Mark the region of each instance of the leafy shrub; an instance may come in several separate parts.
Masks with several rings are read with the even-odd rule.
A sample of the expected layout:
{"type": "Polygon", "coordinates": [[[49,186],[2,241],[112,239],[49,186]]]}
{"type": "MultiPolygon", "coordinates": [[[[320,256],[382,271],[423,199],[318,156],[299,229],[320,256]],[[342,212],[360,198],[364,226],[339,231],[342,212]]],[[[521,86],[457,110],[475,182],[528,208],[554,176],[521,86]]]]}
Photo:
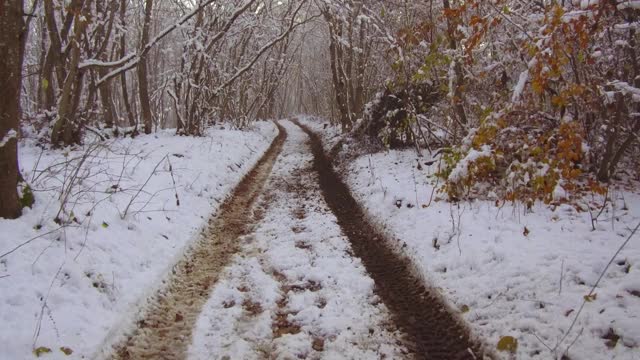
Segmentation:
{"type": "Polygon", "coordinates": [[[537,200],[543,201],[548,204],[555,201],[567,201],[586,192],[604,193],[604,188],[594,181],[592,175],[584,170],[588,165],[588,151],[580,124],[574,121],[567,120],[558,125],[553,124],[543,117],[527,115],[521,117],[519,112],[511,112],[481,126],[470,134],[465,140],[465,144],[444,154],[438,175],[445,180],[442,190],[452,199],[486,194],[483,190],[492,189],[501,200],[531,202],[537,200]]]}

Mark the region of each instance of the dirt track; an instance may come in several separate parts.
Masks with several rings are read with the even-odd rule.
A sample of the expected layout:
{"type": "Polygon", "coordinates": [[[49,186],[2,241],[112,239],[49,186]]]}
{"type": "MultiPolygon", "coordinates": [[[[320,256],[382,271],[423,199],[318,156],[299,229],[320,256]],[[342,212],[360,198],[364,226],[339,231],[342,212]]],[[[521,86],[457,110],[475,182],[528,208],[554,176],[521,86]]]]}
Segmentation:
{"type": "MultiPolygon", "coordinates": [[[[261,220],[260,209],[254,209],[254,204],[261,193],[287,137],[285,129],[278,124],[279,134],[265,154],[254,168],[242,181],[231,196],[222,206],[217,217],[211,220],[208,234],[202,237],[175,267],[164,288],[152,299],[143,317],[124,343],[119,344],[114,350],[113,359],[185,359],[196,321],[222,271],[239,249],[237,238],[251,231],[252,226],[261,220]]],[[[457,321],[437,294],[433,294],[412,271],[407,261],[393,252],[384,239],[367,220],[346,186],[334,171],[318,137],[307,128],[294,121],[308,135],[314,159],[313,171],[317,172],[322,193],[330,209],[336,217],[343,233],[348,237],[356,257],[361,259],[368,273],[375,282],[375,291],[390,311],[394,322],[406,335],[411,358],[424,359],[482,359],[482,347],[472,340],[466,328],[457,321]]],[[[299,188],[300,196],[305,197],[304,188],[299,188]]]]}

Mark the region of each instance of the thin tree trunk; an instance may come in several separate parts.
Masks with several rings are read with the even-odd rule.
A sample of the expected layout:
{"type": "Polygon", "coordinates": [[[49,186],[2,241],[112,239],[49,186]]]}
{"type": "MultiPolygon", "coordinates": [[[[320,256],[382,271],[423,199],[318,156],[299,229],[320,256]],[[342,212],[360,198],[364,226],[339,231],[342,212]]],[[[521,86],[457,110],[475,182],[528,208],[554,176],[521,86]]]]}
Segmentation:
{"type": "MultiPolygon", "coordinates": [[[[96,12],[101,15],[102,20],[97,27],[95,39],[95,46],[98,50],[94,56],[103,61],[109,61],[109,55],[107,51],[107,47],[111,33],[114,19],[114,3],[110,2],[105,8],[100,0],[96,4],[96,12]],[[107,14],[109,14],[109,18],[108,23],[106,20],[107,14]],[[105,29],[105,21],[107,26],[105,29]]],[[[112,99],[111,84],[109,80],[99,85],[98,89],[102,106],[102,113],[105,123],[105,128],[113,128],[115,123],[116,113],[112,99]]],[[[104,77],[107,73],[107,69],[99,68],[98,73],[100,78],[104,77]]]]}
{"type": "MultiPolygon", "coordinates": [[[[121,88],[123,101],[127,114],[129,121],[129,126],[134,128],[132,135],[137,135],[137,122],[133,113],[129,99],[129,96],[127,86],[126,72],[122,72],[120,77],[121,83],[121,88]]],[[[125,28],[126,14],[126,10],[127,0],[120,0],[120,20],[122,28],[125,28]]],[[[126,32],[122,31],[120,38],[120,53],[121,57],[125,57],[126,53],[126,32]]]]}
{"type": "Polygon", "coordinates": [[[330,54],[330,65],[332,73],[333,86],[335,92],[336,104],[339,111],[341,127],[343,132],[348,131],[351,127],[351,121],[348,113],[347,96],[345,92],[345,87],[346,85],[343,78],[341,69],[342,65],[342,52],[341,45],[337,40],[341,35],[341,25],[336,25],[332,16],[326,11],[324,15],[329,27],[330,34],[329,38],[330,42],[329,46],[330,54]]]}
{"type": "MultiPolygon", "coordinates": [[[[148,88],[147,67],[147,55],[145,52],[141,57],[137,67],[139,90],[139,97],[145,134],[150,134],[152,131],[152,114],[150,106],[150,100],[148,88]]],[[[149,35],[152,15],[153,7],[153,0],[146,0],[145,13],[142,35],[140,43],[143,48],[149,41],[149,35]]]]}
{"type": "MultiPolygon", "coordinates": [[[[46,77],[45,79],[49,82],[48,85],[51,85],[53,68],[55,68],[59,91],[61,89],[66,75],[61,59],[61,54],[62,44],[55,17],[55,11],[52,1],[44,1],[45,21],[46,21],[50,44],[43,73],[46,77]]],[[[53,103],[47,105],[53,106],[53,103]]]]}
{"type": "MultiPolygon", "coordinates": [[[[464,77],[463,70],[461,61],[454,56],[453,60],[454,62],[454,77],[452,93],[452,102],[455,114],[459,122],[463,126],[467,124],[467,119],[464,107],[464,93],[463,95],[464,77]]],[[[456,26],[448,16],[447,18],[447,34],[449,41],[449,48],[454,52],[457,48],[457,44],[455,36],[456,26]]],[[[443,0],[443,6],[445,10],[450,10],[450,5],[449,0],[443,0]]],[[[456,130],[456,137],[458,132],[456,130]]]]}
{"type": "Polygon", "coordinates": [[[361,22],[359,30],[359,42],[362,50],[357,57],[356,74],[355,73],[356,81],[354,99],[354,109],[357,113],[359,118],[362,116],[364,104],[364,80],[366,68],[366,59],[368,51],[368,41],[365,37],[366,29],[366,22],[361,22]]]}

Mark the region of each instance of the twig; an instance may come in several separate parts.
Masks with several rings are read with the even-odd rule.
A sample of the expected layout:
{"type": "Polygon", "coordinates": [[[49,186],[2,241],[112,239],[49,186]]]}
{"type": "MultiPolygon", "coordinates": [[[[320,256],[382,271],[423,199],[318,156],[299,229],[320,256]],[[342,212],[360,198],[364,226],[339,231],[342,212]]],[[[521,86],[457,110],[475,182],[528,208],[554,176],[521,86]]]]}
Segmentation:
{"type": "Polygon", "coordinates": [[[375,184],[376,181],[375,172],[374,173],[375,170],[372,164],[371,155],[369,154],[368,156],[369,170],[371,174],[372,180],[371,182],[370,180],[370,184],[375,184]]]}
{"type": "Polygon", "coordinates": [[[199,172],[197,176],[196,175],[195,179],[185,188],[189,190],[193,189],[193,187],[194,183],[198,180],[202,173],[203,172],[199,172]]]}
{"type": "MultiPolygon", "coordinates": [[[[482,309],[486,309],[490,307],[503,295],[504,295],[504,292],[501,292],[496,295],[491,303],[483,307],[482,309]]],[[[508,291],[510,289],[506,288],[508,289],[504,291],[508,291]]]]}
{"type": "Polygon", "coordinates": [[[60,207],[55,217],[55,218],[62,222],[62,219],[60,219],[60,214],[65,212],[65,207],[72,192],[73,187],[76,183],[83,165],[92,154],[94,150],[101,148],[100,144],[96,144],[89,147],[89,148],[80,158],[80,162],[75,166],[67,184],[66,180],[65,181],[62,187],[60,197],[60,207]]]}
{"type": "Polygon", "coordinates": [[[11,254],[19,249],[24,246],[37,239],[45,236],[55,232],[59,230],[64,227],[64,225],[45,233],[32,238],[18,245],[12,249],[0,255],[0,259],[1,259],[11,254]]]}
{"type": "Polygon", "coordinates": [[[35,164],[32,171],[31,182],[32,183],[34,182],[36,173],[37,173],[37,169],[39,165],[41,159],[44,152],[44,147],[41,151],[35,164]]]}
{"type": "Polygon", "coordinates": [[[564,354],[568,355],[569,349],[575,344],[582,334],[584,330],[584,328],[581,328],[581,329],[577,336],[576,337],[566,349],[563,354],[564,354]]]}
{"type": "Polygon", "coordinates": [[[418,202],[419,202],[418,195],[417,186],[417,182],[414,170],[412,166],[412,172],[414,184],[415,203],[415,207],[417,211],[419,205],[418,202]]]}
{"type": "Polygon", "coordinates": [[[535,43],[535,41],[531,35],[521,26],[517,24],[504,14],[494,5],[490,2],[489,3],[489,4],[499,15],[510,23],[523,33],[531,41],[535,43]]]}
{"type": "Polygon", "coordinates": [[[138,190],[135,195],[131,198],[122,215],[121,214],[121,219],[125,218],[131,205],[132,205],[134,201],[146,186],[150,180],[155,174],[157,170],[160,165],[167,157],[167,155],[165,155],[155,166],[153,170],[148,177],[143,185],[138,190]]]}
{"type": "Polygon", "coordinates": [[[589,293],[585,296],[583,301],[570,326],[565,334],[555,347],[554,351],[563,343],[571,332],[577,321],[588,299],[590,299],[600,282],[611,265],[619,254],[630,241],[635,234],[640,228],[640,221],[633,230],[625,241],[621,244],[601,273],[599,277],[591,289],[589,293]]]}
{"type": "Polygon", "coordinates": [[[458,202],[457,207],[457,214],[458,218],[456,234],[457,236],[457,246],[459,250],[459,254],[461,257],[462,253],[462,252],[460,244],[460,240],[462,232],[461,231],[461,217],[465,211],[465,207],[464,206],[462,211],[460,211],[460,206],[458,202]]]}
{"type": "Polygon", "coordinates": [[[85,231],[85,235],[82,243],[79,250],[75,256],[73,261],[77,261],[77,260],[84,249],[88,240],[88,234],[90,227],[90,225],[94,215],[94,213],[93,208],[90,212],[90,214],[87,225],[85,231]]]}
{"type": "Polygon", "coordinates": [[[60,273],[66,261],[63,261],[56,273],[52,279],[50,284],[46,295],[43,299],[43,303],[41,309],[36,325],[34,332],[33,341],[33,347],[35,350],[35,346],[40,333],[44,311],[47,306],[47,302],[53,285],[56,279],[60,273]]]}
{"type": "Polygon", "coordinates": [[[535,332],[536,331],[532,331],[532,333],[537,340],[551,352],[553,353],[554,351],[551,347],[546,344],[535,332]]]}
{"type": "Polygon", "coordinates": [[[180,202],[177,190],[177,188],[174,176],[173,169],[172,165],[168,156],[166,158],[169,165],[169,170],[173,184],[174,193],[175,193],[176,202],[176,206],[180,206],[180,202]]]}
{"type": "Polygon", "coordinates": [[[588,209],[590,214],[592,227],[592,231],[596,230],[595,224],[597,223],[598,219],[601,215],[605,209],[606,207],[609,196],[610,185],[608,185],[606,189],[606,191],[603,203],[601,208],[598,214],[594,217],[590,207],[588,203],[587,206],[588,209]]]}
{"type": "Polygon", "coordinates": [[[561,295],[562,290],[562,286],[564,273],[564,262],[565,260],[563,258],[561,265],[561,271],[559,283],[559,291],[558,295],[561,295]]]}

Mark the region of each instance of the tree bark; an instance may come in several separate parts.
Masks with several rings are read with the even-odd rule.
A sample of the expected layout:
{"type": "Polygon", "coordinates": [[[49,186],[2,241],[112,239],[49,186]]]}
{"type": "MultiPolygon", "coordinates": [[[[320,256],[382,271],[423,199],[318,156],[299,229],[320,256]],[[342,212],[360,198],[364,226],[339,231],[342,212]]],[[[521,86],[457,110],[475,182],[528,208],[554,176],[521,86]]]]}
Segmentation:
{"type": "Polygon", "coordinates": [[[20,108],[20,91],[22,83],[22,67],[24,51],[23,43],[23,36],[25,36],[23,16],[23,0],[1,0],[0,5],[0,55],[0,85],[0,136],[0,217],[7,218],[18,218],[21,214],[21,209],[17,187],[20,177],[18,163],[18,155],[17,148],[19,128],[20,108]]]}
{"type": "Polygon", "coordinates": [[[152,131],[152,114],[150,106],[150,100],[148,88],[147,67],[147,54],[142,52],[142,48],[149,42],[149,35],[152,15],[153,7],[153,0],[146,0],[145,13],[142,35],[140,43],[142,56],[141,57],[137,67],[139,90],[139,97],[145,134],[150,134],[152,131]]]}
{"type": "MultiPolygon", "coordinates": [[[[129,121],[129,126],[134,128],[132,135],[137,135],[137,122],[133,113],[129,99],[129,96],[127,86],[126,72],[122,72],[120,79],[122,95],[123,101],[129,121]]],[[[126,12],[127,0],[121,0],[119,9],[120,13],[120,26],[126,29],[126,12]]],[[[126,32],[122,31],[120,38],[120,56],[125,58],[126,52],[126,32]]]]}
{"type": "MultiPolygon", "coordinates": [[[[115,11],[115,4],[112,0],[105,8],[100,0],[96,4],[96,12],[101,16],[102,20],[97,27],[95,39],[95,48],[99,50],[93,55],[103,61],[109,61],[109,55],[107,51],[107,47],[113,26],[115,11]],[[105,29],[105,21],[107,26],[105,29]],[[108,15],[108,22],[106,19],[108,15]]],[[[111,85],[110,80],[100,84],[98,88],[102,105],[102,113],[105,124],[105,128],[113,128],[116,124],[116,113],[112,98],[111,85]]],[[[100,78],[104,77],[107,73],[107,69],[99,68],[98,73],[100,78]]]]}

